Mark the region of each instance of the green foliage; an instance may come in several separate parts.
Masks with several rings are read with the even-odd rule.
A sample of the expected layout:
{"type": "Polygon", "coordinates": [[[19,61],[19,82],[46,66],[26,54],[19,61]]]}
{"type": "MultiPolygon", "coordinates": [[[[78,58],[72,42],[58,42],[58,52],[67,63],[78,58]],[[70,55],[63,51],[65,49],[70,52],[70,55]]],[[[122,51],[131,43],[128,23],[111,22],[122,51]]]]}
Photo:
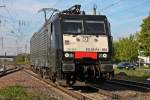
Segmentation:
{"type": "Polygon", "coordinates": [[[141,31],[139,35],[139,41],[141,45],[140,46],[142,50],[144,50],[146,56],[150,56],[150,16],[148,16],[148,17],[144,19],[142,24],[141,27],[141,31]]]}
{"type": "Polygon", "coordinates": [[[21,86],[11,86],[4,88],[0,89],[0,99],[5,100],[32,100],[30,99],[34,100],[37,100],[37,96],[33,93],[28,94],[25,88],[21,86]]]}
{"type": "Polygon", "coordinates": [[[138,50],[143,51],[145,52],[141,55],[148,56],[150,56],[150,14],[148,17],[144,19],[142,25],[141,24],[141,29],[140,33],[136,33],[133,37],[133,35],[128,36],[130,37],[124,38],[119,39],[119,41],[115,41],[113,44],[114,52],[113,60],[114,62],[125,61],[133,62],[133,61],[137,60],[138,54],[138,50]]]}
{"type": "Polygon", "coordinates": [[[138,54],[138,42],[136,41],[136,37],[134,35],[130,35],[129,37],[119,39],[119,41],[115,41],[113,44],[114,52],[114,57],[113,58],[114,62],[123,61],[127,61],[132,62],[136,60],[137,60],[138,54]]]}
{"type": "Polygon", "coordinates": [[[29,63],[30,59],[30,55],[28,54],[18,54],[16,58],[17,59],[15,59],[18,64],[25,64],[29,63]]]}

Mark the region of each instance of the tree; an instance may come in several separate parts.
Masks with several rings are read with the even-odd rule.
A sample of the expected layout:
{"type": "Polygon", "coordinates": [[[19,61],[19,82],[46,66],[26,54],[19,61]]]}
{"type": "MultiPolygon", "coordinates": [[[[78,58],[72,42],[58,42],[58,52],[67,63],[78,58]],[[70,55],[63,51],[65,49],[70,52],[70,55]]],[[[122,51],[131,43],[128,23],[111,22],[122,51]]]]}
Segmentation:
{"type": "Polygon", "coordinates": [[[141,45],[140,46],[141,48],[139,49],[144,51],[146,56],[150,56],[150,16],[148,16],[148,17],[144,19],[142,25],[141,26],[141,30],[139,36],[139,42],[141,45]]]}
{"type": "Polygon", "coordinates": [[[114,53],[113,59],[115,62],[118,61],[116,62],[121,61],[127,61],[132,62],[136,60],[137,60],[138,54],[138,43],[136,37],[134,35],[130,35],[129,37],[124,38],[120,38],[119,41],[116,41],[113,43],[114,53]]]}
{"type": "Polygon", "coordinates": [[[130,35],[129,37],[125,38],[120,38],[119,41],[115,41],[113,44],[114,52],[113,60],[116,61],[127,61],[132,62],[136,60],[137,60],[138,54],[138,50],[143,51],[144,51],[145,56],[150,56],[150,14],[148,17],[144,19],[141,25],[141,29],[140,33],[136,33],[135,35],[130,35]]]}
{"type": "Polygon", "coordinates": [[[28,54],[22,53],[24,54],[18,54],[16,58],[15,57],[16,63],[22,64],[26,64],[29,63],[30,59],[30,55],[28,54]]]}
{"type": "Polygon", "coordinates": [[[118,45],[119,47],[119,42],[118,41],[114,41],[113,44],[113,62],[119,62],[120,61],[118,52],[119,50],[117,49],[119,49],[118,45]]]}

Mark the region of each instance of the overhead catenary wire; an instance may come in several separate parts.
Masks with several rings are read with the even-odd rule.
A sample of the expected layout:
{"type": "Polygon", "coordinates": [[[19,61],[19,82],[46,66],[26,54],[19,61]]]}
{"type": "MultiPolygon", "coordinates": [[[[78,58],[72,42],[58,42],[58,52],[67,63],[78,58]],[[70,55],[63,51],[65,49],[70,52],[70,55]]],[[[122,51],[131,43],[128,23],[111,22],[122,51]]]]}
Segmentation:
{"type": "Polygon", "coordinates": [[[11,21],[12,22],[11,25],[13,29],[7,34],[10,36],[12,36],[16,38],[21,38],[22,36],[22,38],[26,36],[25,33],[26,32],[22,32],[27,29],[22,28],[26,25],[26,21],[22,20],[18,20],[12,16],[14,15],[10,13],[9,9],[5,8],[7,9],[5,9],[9,16],[9,17],[4,16],[0,16],[1,17],[5,18],[11,21]],[[15,24],[16,23],[18,24],[15,24]],[[18,35],[18,33],[19,33],[19,34],[18,35]]]}
{"type": "MultiPolygon", "coordinates": [[[[21,36],[22,38],[26,35],[21,35],[22,32],[19,31],[20,27],[20,26],[25,24],[25,21],[18,20],[16,16],[14,19],[14,14],[11,14],[9,9],[5,8],[4,10],[6,11],[9,17],[2,15],[0,15],[0,17],[5,19],[9,21],[9,22],[6,23],[10,24],[10,26],[14,29],[10,29],[6,28],[11,31],[9,32],[6,33],[11,37],[15,37],[15,40],[18,40],[21,36]],[[17,24],[16,25],[16,23],[17,23],[17,24]],[[18,35],[18,33],[19,33],[19,34],[18,35]]],[[[8,25],[7,27],[9,27],[8,25]]]]}
{"type": "MultiPolygon", "coordinates": [[[[142,11],[138,11],[138,14],[136,14],[136,12],[132,13],[132,16],[129,15],[127,15],[127,18],[126,19],[130,19],[130,21],[135,21],[140,18],[140,15],[142,18],[141,18],[142,19],[143,17],[141,16],[141,14],[143,14],[145,11],[148,11],[149,9],[149,8],[145,10],[142,9],[142,11]]],[[[148,3],[149,2],[149,0],[143,0],[142,3],[141,2],[137,4],[137,3],[135,5],[129,7],[129,8],[127,8],[120,11],[119,11],[119,14],[124,13],[126,11],[130,12],[133,11],[135,8],[139,7],[140,5],[144,5],[144,3],[148,3]],[[133,8],[134,8],[134,9],[133,8]]],[[[109,11],[108,14],[106,14],[107,16],[112,16],[117,14],[109,14],[109,11]]],[[[119,3],[116,2],[116,3],[114,3],[110,5],[114,5],[115,4],[115,5],[119,3]]],[[[120,16],[120,17],[124,17],[124,16],[120,16]]],[[[105,9],[103,8],[105,12],[105,9]]],[[[107,8],[106,10],[108,10],[107,8]]],[[[121,21],[120,23],[122,23],[121,21]]],[[[119,16],[116,16],[119,17],[119,16]]],[[[119,2],[119,1],[118,1],[119,2]]],[[[121,1],[120,2],[121,2],[121,1]]],[[[112,7],[113,7],[113,6],[112,7]]],[[[110,8],[111,8],[111,7],[110,8]]],[[[148,13],[148,12],[147,12],[148,13]]],[[[117,13],[118,14],[118,13],[117,13]]],[[[146,17],[146,16],[145,17],[146,17]]]]}
{"type": "Polygon", "coordinates": [[[0,7],[7,7],[4,5],[0,5],[0,7]]]}
{"type": "MultiPolygon", "coordinates": [[[[20,20],[19,15],[15,12],[15,14],[11,14],[13,12],[11,11],[11,13],[10,13],[10,10],[8,6],[5,8],[5,11],[7,12],[9,17],[6,17],[6,16],[0,15],[0,17],[4,18],[10,21],[9,25],[11,25],[13,29],[13,35],[15,33],[17,34],[17,38],[19,36],[19,34],[21,34],[22,33],[22,35],[24,30],[23,28],[26,25],[27,22],[23,20],[20,20]],[[15,17],[14,16],[15,15],[15,17]],[[16,17],[16,16],[18,16],[16,17]],[[12,23],[10,24],[10,23],[12,23]],[[20,33],[18,34],[18,33],[20,33]],[[22,31],[22,32],[21,31],[22,31]]],[[[9,34],[12,33],[11,31],[9,34]]],[[[28,21],[28,22],[31,22],[31,21],[28,21]]],[[[16,36],[16,35],[14,37],[16,36]]],[[[11,9],[12,10],[12,9],[11,9]]],[[[21,36],[21,35],[20,36],[21,36]]]]}
{"type": "MultiPolygon", "coordinates": [[[[6,11],[11,18],[14,19],[12,15],[8,9],[6,7],[5,9],[6,11]]],[[[20,33],[21,27],[20,26],[16,28],[13,24],[12,26],[16,31],[17,29],[20,34],[21,32],[20,33]]],[[[20,20],[16,23],[19,25],[20,21],[20,20]]]]}
{"type": "MultiPolygon", "coordinates": [[[[132,6],[130,6],[130,7],[119,11],[119,14],[124,13],[128,11],[129,12],[133,11],[135,8],[139,7],[141,4],[143,6],[144,3],[148,3],[150,1],[148,0],[142,0],[142,3],[140,2],[141,3],[137,2],[139,3],[132,6]],[[134,8],[134,9],[133,9],[133,8],[134,8]]],[[[106,14],[109,15],[114,15],[112,14],[106,14]]],[[[108,13],[109,13],[109,12],[108,11],[108,13]]],[[[117,13],[118,13],[118,12],[117,11],[117,13]]],[[[134,13],[135,15],[135,12],[134,13]]]]}
{"type": "Polygon", "coordinates": [[[107,6],[99,10],[102,12],[105,12],[103,11],[107,10],[116,5],[123,1],[126,1],[124,0],[118,0],[118,1],[107,6]]]}
{"type": "MultiPolygon", "coordinates": [[[[119,0],[108,6],[107,7],[102,8],[102,11],[106,11],[106,10],[109,10],[111,8],[116,5],[119,4],[120,2],[124,0],[119,0]]],[[[4,16],[7,19],[11,20],[13,22],[19,23],[19,21],[20,21],[20,23],[22,22],[20,20],[17,20],[16,18],[14,18],[14,16],[12,16],[13,18],[10,18],[11,16],[8,17],[7,18],[4,16]]],[[[60,3],[60,0],[57,0],[56,3],[53,5],[53,7],[57,7],[57,5],[62,4],[60,3]]],[[[31,28],[31,30],[30,31],[32,31],[33,28],[30,27],[36,27],[32,25],[32,26],[29,27],[28,25],[26,28],[28,29],[31,28]],[[28,28],[27,28],[28,27],[28,28]]],[[[14,33],[14,34],[17,34],[17,33],[14,33]]],[[[27,30],[25,29],[25,30],[27,30]]],[[[62,1],[62,0],[61,0],[62,1]]],[[[15,31],[14,31],[15,32],[15,31]]],[[[13,34],[12,34],[13,35],[13,34]]],[[[19,36],[18,37],[19,37],[19,36]]]]}
{"type": "MultiPolygon", "coordinates": [[[[13,22],[17,22],[18,24],[18,21],[13,18],[13,17],[7,8],[5,6],[5,11],[7,12],[10,17],[4,17],[3,15],[3,17],[8,19],[13,22]]],[[[16,30],[19,29],[15,27],[14,23],[11,23],[11,25],[13,29],[13,32],[12,30],[8,33],[10,34],[12,34],[16,37],[20,37],[18,36],[20,35],[16,34],[16,30]]]]}
{"type": "MultiPolygon", "coordinates": [[[[15,37],[16,39],[20,37],[21,37],[20,34],[21,33],[23,32],[17,32],[18,30],[18,25],[21,26],[25,24],[25,21],[19,20],[19,17],[18,20],[16,16],[14,16],[14,13],[13,15],[11,11],[10,13],[10,9],[6,8],[5,11],[7,12],[8,16],[9,17],[2,15],[0,15],[0,17],[1,17],[9,21],[9,22],[6,23],[8,24],[14,29],[9,28],[10,32],[6,33],[11,37],[15,37]],[[19,33],[19,34],[18,35],[18,33],[19,33]]],[[[54,8],[57,4],[60,4],[58,2],[60,1],[58,0],[55,4],[54,8]]],[[[7,27],[9,27],[8,25],[7,27]]],[[[26,30],[25,28],[24,30],[26,30]]],[[[20,29],[20,28],[19,27],[19,29],[20,29]]]]}

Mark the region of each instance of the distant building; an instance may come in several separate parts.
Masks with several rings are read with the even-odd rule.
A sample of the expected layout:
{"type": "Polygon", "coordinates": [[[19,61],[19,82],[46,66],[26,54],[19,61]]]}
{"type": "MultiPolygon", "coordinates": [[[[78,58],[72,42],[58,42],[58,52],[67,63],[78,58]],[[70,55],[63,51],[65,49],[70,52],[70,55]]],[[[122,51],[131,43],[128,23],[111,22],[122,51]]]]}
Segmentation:
{"type": "Polygon", "coordinates": [[[0,64],[3,64],[13,62],[15,61],[15,57],[17,56],[9,56],[3,55],[5,56],[1,55],[0,56],[0,64]]]}
{"type": "Polygon", "coordinates": [[[14,60],[14,58],[0,58],[0,62],[8,61],[9,62],[13,62],[14,60]]]}
{"type": "Polygon", "coordinates": [[[147,56],[138,56],[139,59],[141,59],[141,63],[145,65],[150,65],[150,56],[145,57],[147,56]]]}

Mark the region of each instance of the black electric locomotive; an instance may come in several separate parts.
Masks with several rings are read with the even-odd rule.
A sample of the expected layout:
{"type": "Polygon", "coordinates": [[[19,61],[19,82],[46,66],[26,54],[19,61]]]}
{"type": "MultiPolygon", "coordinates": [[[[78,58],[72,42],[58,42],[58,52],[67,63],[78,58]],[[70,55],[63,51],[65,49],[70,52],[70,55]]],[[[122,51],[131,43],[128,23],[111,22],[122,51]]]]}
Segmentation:
{"type": "Polygon", "coordinates": [[[110,23],[108,21],[106,16],[104,15],[87,15],[82,11],[80,11],[80,5],[76,5],[74,6],[61,12],[57,13],[50,18],[43,26],[40,30],[33,35],[31,39],[30,44],[31,65],[33,69],[39,72],[42,77],[48,76],[53,82],[65,80],[67,84],[72,85],[78,80],[86,81],[90,80],[94,80],[111,79],[114,73],[113,67],[111,62],[112,58],[112,39],[110,27],[110,23]]]}

